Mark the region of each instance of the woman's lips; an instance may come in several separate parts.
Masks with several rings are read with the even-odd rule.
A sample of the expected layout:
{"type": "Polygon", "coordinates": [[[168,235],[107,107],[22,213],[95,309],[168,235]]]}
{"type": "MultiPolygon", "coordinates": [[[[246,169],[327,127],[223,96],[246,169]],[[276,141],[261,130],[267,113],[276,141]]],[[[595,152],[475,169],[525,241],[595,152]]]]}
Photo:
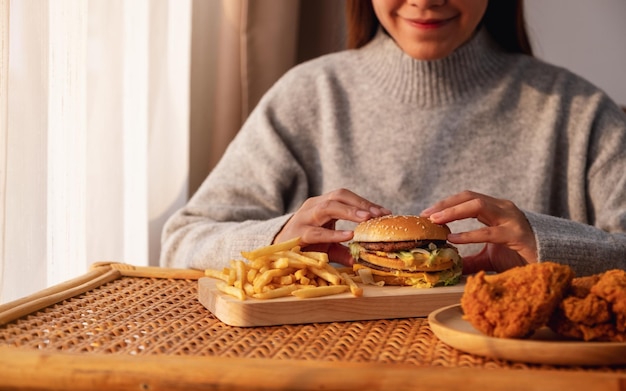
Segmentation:
{"type": "Polygon", "coordinates": [[[440,19],[406,19],[409,24],[413,26],[418,28],[427,30],[440,28],[446,25],[452,21],[455,17],[440,19]]]}

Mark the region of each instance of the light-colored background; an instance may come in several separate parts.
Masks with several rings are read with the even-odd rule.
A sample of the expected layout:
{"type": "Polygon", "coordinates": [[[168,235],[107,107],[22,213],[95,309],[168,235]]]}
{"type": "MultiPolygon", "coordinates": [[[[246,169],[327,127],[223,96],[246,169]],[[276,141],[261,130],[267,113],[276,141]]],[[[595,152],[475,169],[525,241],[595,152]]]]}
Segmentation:
{"type": "Polygon", "coordinates": [[[529,31],[537,56],[555,64],[563,66],[588,79],[603,89],[621,105],[626,105],[626,0],[526,0],[526,12],[529,31]]]}
{"type": "MultiPolygon", "coordinates": [[[[239,124],[267,86],[293,64],[341,46],[341,14],[344,6],[337,0],[0,0],[0,302],[11,301],[86,272],[92,262],[110,260],[140,265],[158,265],[161,228],[166,218],[186,201],[200,183],[239,124]]],[[[626,0],[526,0],[529,29],[537,57],[570,69],[601,87],[620,104],[626,105],[626,22],[626,0]]]]}

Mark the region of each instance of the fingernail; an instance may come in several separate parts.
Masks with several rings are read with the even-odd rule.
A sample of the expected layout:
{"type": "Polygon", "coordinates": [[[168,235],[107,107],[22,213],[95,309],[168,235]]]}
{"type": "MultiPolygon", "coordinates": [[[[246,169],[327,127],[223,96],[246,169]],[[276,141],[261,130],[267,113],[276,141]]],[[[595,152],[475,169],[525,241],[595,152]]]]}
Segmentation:
{"type": "Polygon", "coordinates": [[[443,212],[437,212],[432,214],[428,217],[433,221],[435,221],[440,219],[443,218],[443,212]]]}
{"type": "Polygon", "coordinates": [[[370,209],[370,213],[375,216],[380,216],[388,214],[392,214],[390,213],[392,212],[387,209],[382,207],[371,207],[370,209]]]}
{"type": "Polygon", "coordinates": [[[421,213],[422,216],[430,216],[428,215],[432,214],[433,208],[429,208],[431,207],[424,209],[421,213]]]}
{"type": "Polygon", "coordinates": [[[448,240],[452,242],[459,239],[461,236],[458,234],[454,233],[450,233],[447,238],[448,240]]]}
{"type": "Polygon", "coordinates": [[[337,231],[339,232],[341,237],[343,237],[344,240],[348,240],[352,238],[353,232],[354,231],[343,230],[345,231],[337,231]]]}
{"type": "Polygon", "coordinates": [[[364,218],[369,217],[369,212],[362,210],[357,210],[356,215],[360,218],[364,218]]]}

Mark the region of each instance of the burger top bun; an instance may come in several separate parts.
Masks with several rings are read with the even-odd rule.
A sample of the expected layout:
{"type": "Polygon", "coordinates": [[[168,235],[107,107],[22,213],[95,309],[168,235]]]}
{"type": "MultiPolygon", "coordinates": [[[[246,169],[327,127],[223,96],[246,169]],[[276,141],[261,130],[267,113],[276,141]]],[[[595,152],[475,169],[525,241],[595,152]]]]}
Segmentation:
{"type": "Polygon", "coordinates": [[[406,241],[429,240],[446,240],[450,230],[446,225],[440,225],[432,222],[427,218],[417,216],[403,215],[388,215],[377,218],[371,219],[359,224],[355,227],[353,241],[358,242],[393,242],[406,241]]]}

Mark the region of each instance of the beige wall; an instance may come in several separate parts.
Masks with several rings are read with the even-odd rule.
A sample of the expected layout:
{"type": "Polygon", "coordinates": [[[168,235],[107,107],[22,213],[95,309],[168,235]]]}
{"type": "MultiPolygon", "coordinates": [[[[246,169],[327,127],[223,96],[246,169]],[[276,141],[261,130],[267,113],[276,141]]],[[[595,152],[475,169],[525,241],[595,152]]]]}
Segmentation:
{"type": "Polygon", "coordinates": [[[621,105],[626,105],[626,22],[626,0],[525,0],[530,35],[537,56],[547,61],[567,68],[584,77],[604,90],[621,105]]]}

